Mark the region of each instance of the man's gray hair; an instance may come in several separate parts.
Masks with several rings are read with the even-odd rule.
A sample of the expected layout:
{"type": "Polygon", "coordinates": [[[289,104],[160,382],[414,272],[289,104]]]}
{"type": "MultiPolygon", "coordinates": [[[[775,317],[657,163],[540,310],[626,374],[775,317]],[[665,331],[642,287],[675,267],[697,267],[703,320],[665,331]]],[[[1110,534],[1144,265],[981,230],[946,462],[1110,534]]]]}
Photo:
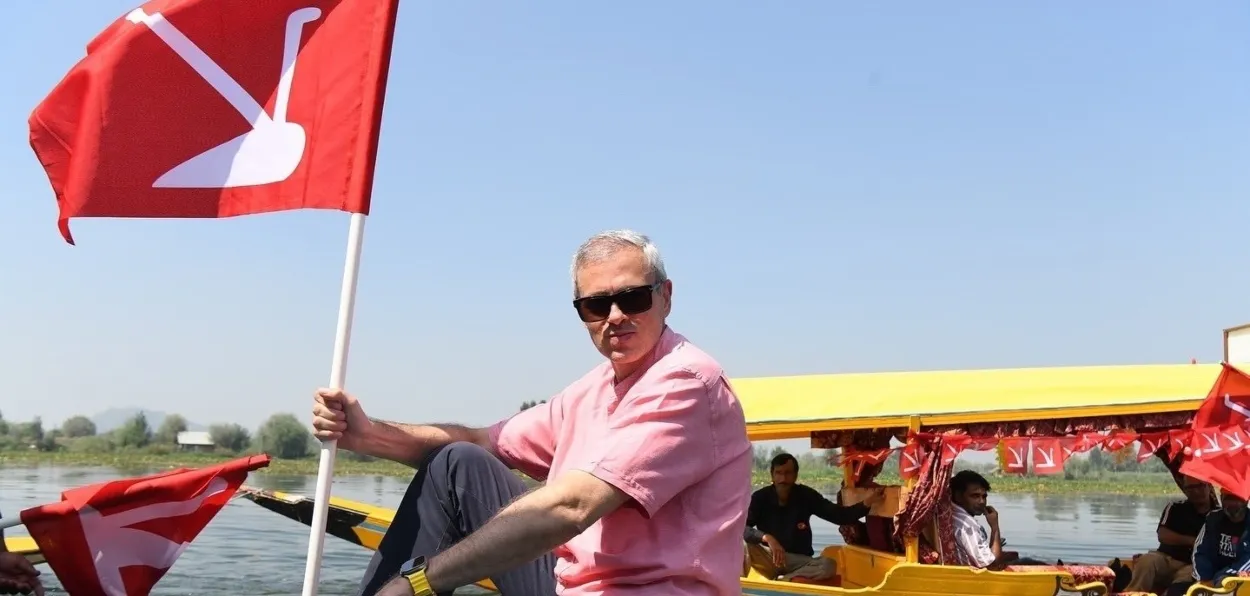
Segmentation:
{"type": "Polygon", "coordinates": [[[650,272],[651,283],[659,283],[668,280],[663,260],[658,248],[646,235],[627,229],[625,230],[612,230],[599,233],[586,240],[576,251],[570,269],[573,286],[574,297],[578,297],[577,280],[577,272],[585,265],[601,261],[611,256],[621,249],[632,247],[642,250],[645,263],[650,272]]]}

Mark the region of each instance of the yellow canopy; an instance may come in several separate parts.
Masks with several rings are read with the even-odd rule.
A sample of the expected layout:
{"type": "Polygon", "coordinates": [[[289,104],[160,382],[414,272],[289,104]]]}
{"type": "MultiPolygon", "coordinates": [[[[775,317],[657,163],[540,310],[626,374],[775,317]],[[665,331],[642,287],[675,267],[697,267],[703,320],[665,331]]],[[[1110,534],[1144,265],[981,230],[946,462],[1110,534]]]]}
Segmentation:
{"type": "Polygon", "coordinates": [[[1123,415],[1196,410],[1213,385],[1222,367],[1218,364],[1185,364],[1072,367],[820,375],[736,379],[731,382],[743,405],[752,441],[807,437],[811,431],[898,427],[906,427],[914,415],[925,426],[1077,417],[1123,415]]]}

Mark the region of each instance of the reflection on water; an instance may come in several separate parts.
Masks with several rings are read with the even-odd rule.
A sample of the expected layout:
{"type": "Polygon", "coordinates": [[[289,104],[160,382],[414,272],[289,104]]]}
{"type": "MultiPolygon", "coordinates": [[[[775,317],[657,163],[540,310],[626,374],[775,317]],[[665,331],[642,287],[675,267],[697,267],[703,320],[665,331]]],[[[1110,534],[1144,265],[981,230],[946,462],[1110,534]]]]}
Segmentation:
{"type": "MultiPolygon", "coordinates": [[[[301,592],[308,537],[307,527],[239,499],[229,504],[191,545],[157,587],[153,595],[218,596],[245,594],[292,594],[301,592]]],[[[990,501],[1000,512],[1001,526],[1010,548],[1023,555],[1048,560],[1061,558],[1068,562],[1104,562],[1116,556],[1124,557],[1154,547],[1157,518],[1170,497],[1087,495],[994,495],[990,501]]],[[[150,473],[148,469],[128,470],[40,467],[0,469],[0,512],[11,516],[21,509],[56,500],[64,489],[115,478],[150,473]]],[[[326,543],[319,593],[328,596],[353,595],[370,554],[365,550],[332,537],[326,543]]],[[[402,479],[357,476],[336,478],[334,495],[376,505],[396,507],[408,482],[402,479]]],[[[315,477],[255,474],[248,484],[267,489],[309,495],[315,490],[315,477]]],[[[841,538],[835,526],[817,518],[811,523],[818,543],[841,544],[841,538]]],[[[50,578],[51,593],[62,593],[54,578],[50,578]]],[[[10,534],[24,533],[19,527],[10,534]]]]}

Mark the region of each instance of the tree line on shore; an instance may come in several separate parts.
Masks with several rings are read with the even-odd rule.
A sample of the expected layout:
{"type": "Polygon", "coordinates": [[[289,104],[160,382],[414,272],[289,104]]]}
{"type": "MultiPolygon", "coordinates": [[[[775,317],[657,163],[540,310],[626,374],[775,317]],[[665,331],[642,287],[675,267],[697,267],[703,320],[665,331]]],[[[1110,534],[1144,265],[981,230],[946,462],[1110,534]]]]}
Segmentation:
{"type": "MultiPolygon", "coordinates": [[[[66,452],[90,454],[125,453],[139,453],[161,455],[182,451],[208,451],[220,454],[242,454],[263,452],[280,459],[300,459],[315,456],[320,447],[307,426],[290,413],[281,413],[271,416],[253,433],[237,423],[212,424],[208,429],[212,446],[179,445],[178,434],[188,430],[188,421],[179,414],[167,415],[157,428],[152,428],[143,412],[139,412],[118,427],[107,432],[97,432],[96,424],[87,416],[75,415],[65,420],[59,428],[45,429],[40,416],[28,422],[8,422],[0,413],[0,451],[17,451],[66,452]]],[[[373,461],[371,457],[341,450],[338,456],[357,461],[373,461]]],[[[521,402],[521,411],[547,401],[531,400],[521,402]]]]}
{"type": "MultiPolygon", "coordinates": [[[[272,457],[282,459],[299,459],[314,456],[319,447],[308,426],[289,413],[274,414],[253,433],[237,423],[223,423],[211,425],[208,430],[212,445],[179,445],[178,434],[188,430],[188,422],[183,416],[176,414],[167,415],[157,428],[152,428],[143,412],[139,412],[118,427],[107,432],[97,432],[96,424],[86,416],[76,415],[65,420],[59,428],[45,429],[40,417],[27,422],[10,422],[0,416],[0,451],[30,451],[83,453],[87,454],[128,453],[160,455],[183,451],[206,451],[221,454],[267,453],[272,457]]],[[[370,459],[344,451],[343,456],[357,460],[370,459]]]]}

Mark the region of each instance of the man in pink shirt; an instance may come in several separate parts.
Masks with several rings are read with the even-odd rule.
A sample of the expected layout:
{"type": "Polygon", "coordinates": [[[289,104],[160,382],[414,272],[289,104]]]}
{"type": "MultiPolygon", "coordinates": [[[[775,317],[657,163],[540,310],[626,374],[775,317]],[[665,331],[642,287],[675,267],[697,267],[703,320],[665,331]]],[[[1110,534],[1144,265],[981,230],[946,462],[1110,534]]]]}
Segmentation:
{"type": "Polygon", "coordinates": [[[369,419],[356,398],[335,389],[316,392],[313,428],[318,439],[336,439],[344,449],[414,465],[418,470],[361,584],[364,596],[433,596],[489,577],[505,596],[565,595],[739,596],[743,556],[741,541],[749,499],[752,454],[741,406],[716,361],[666,325],[673,290],[657,248],[644,236],[627,230],[594,235],[577,250],[572,267],[574,306],[597,348],[608,359],[549,400],[484,429],[452,425],[412,425],[369,419]],[[531,492],[509,468],[545,483],[531,492]]]}

